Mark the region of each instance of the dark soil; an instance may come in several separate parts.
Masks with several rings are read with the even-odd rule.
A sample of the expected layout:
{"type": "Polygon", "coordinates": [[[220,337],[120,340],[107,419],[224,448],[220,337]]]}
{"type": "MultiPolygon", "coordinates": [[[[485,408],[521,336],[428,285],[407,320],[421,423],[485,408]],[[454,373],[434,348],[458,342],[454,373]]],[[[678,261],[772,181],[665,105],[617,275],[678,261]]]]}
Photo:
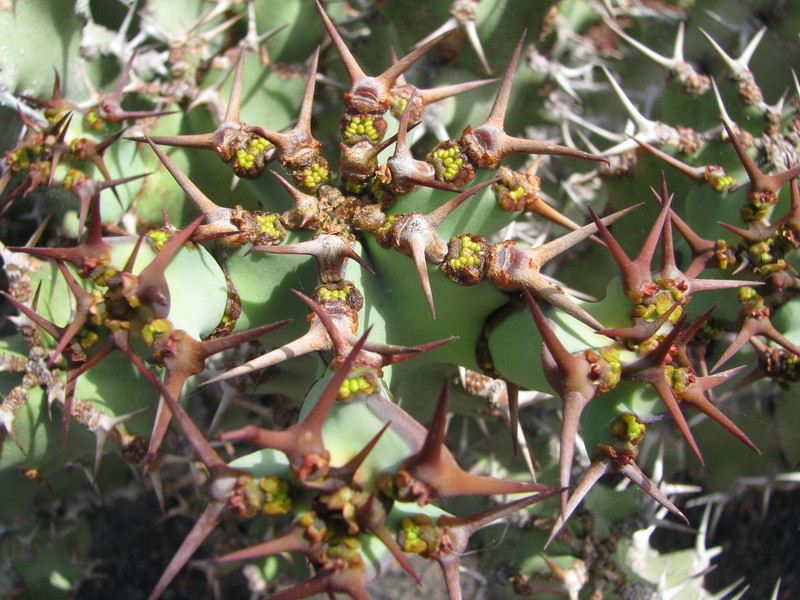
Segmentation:
{"type": "MultiPolygon", "coordinates": [[[[151,592],[162,572],[193,525],[193,520],[183,516],[178,516],[162,519],[159,507],[152,493],[142,493],[134,501],[119,500],[107,506],[98,508],[89,516],[93,537],[90,559],[99,561],[90,577],[83,581],[75,596],[82,600],[141,600],[151,592]]],[[[198,568],[183,568],[162,595],[162,600],[195,600],[210,599],[214,596],[205,573],[198,568]]],[[[239,569],[220,579],[221,598],[250,598],[246,580],[239,569]]],[[[207,542],[196,553],[192,560],[210,558],[211,546],[207,542]]]]}
{"type": "Polygon", "coordinates": [[[800,598],[800,493],[800,489],[789,492],[776,492],[771,496],[766,516],[761,515],[762,494],[757,492],[748,493],[738,500],[727,505],[717,527],[716,536],[709,543],[724,549],[717,561],[717,568],[706,577],[706,586],[712,591],[719,590],[742,576],[751,587],[742,600],[764,600],[770,598],[777,580],[781,579],[779,599],[786,600],[800,598]]]}
{"type": "MultiPolygon", "coordinates": [[[[800,494],[800,490],[772,493],[766,516],[762,515],[762,491],[754,490],[727,504],[711,539],[707,540],[707,547],[722,547],[722,553],[713,561],[714,569],[705,576],[705,587],[712,592],[719,591],[740,579],[750,587],[741,600],[766,600],[770,598],[777,581],[781,580],[779,600],[800,599],[800,494]]],[[[691,547],[695,542],[691,535],[658,530],[652,538],[653,545],[661,550],[674,550],[691,547]]],[[[691,523],[698,523],[702,516],[702,509],[685,511],[691,523]]]]}
{"type": "MultiPolygon", "coordinates": [[[[773,493],[765,519],[761,513],[762,494],[758,491],[749,492],[726,506],[713,538],[707,541],[708,547],[720,546],[724,551],[714,561],[715,567],[705,578],[707,590],[715,593],[741,578],[750,586],[742,600],[768,600],[777,580],[781,579],[779,600],[800,599],[800,490],[773,493]]],[[[142,493],[134,500],[122,499],[95,509],[89,518],[93,532],[93,543],[89,560],[97,561],[92,573],[81,584],[75,596],[82,600],[139,600],[149,594],[172,556],[191,528],[194,520],[184,516],[162,517],[152,493],[142,493]]],[[[215,595],[205,572],[198,568],[183,568],[162,596],[163,600],[213,599],[215,595]]],[[[398,566],[369,587],[374,600],[396,600],[419,597],[419,589],[398,566]]],[[[249,599],[251,595],[241,569],[235,569],[218,579],[220,599],[249,599]]],[[[423,577],[426,597],[436,600],[447,598],[437,564],[420,561],[413,564],[423,577]]],[[[693,535],[657,530],[652,543],[662,552],[693,546],[693,535]]],[[[209,539],[195,554],[192,561],[203,561],[211,556],[217,536],[213,532],[209,539]]],[[[691,523],[698,523],[703,515],[700,509],[686,511],[691,523]]],[[[476,593],[475,582],[467,578],[464,582],[472,594],[476,593]]]]}

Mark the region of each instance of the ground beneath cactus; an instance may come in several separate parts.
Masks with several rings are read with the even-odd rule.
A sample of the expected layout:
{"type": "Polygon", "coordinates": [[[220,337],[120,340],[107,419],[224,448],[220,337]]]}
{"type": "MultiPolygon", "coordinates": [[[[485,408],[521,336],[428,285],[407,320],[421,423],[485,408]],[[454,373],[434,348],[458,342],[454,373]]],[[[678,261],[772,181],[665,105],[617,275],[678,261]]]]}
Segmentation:
{"type": "MultiPolygon", "coordinates": [[[[778,600],[800,599],[800,494],[799,490],[772,493],[765,516],[762,509],[763,493],[759,490],[752,490],[726,505],[713,534],[707,542],[709,548],[718,546],[722,548],[722,554],[713,561],[716,566],[705,578],[705,587],[714,593],[741,579],[750,586],[741,600],[770,600],[777,581],[781,581],[778,600]]],[[[666,533],[653,536],[653,545],[663,549],[675,549],[688,547],[694,542],[690,535],[666,533]]],[[[702,510],[685,511],[691,523],[698,523],[702,515],[702,510]]]]}
{"type": "MultiPolygon", "coordinates": [[[[716,568],[706,576],[706,586],[712,592],[720,590],[741,578],[751,586],[743,600],[765,600],[770,598],[776,581],[781,577],[780,600],[800,599],[800,490],[772,493],[766,517],[762,517],[760,492],[750,492],[726,506],[708,546],[722,546],[723,552],[715,562],[716,568]]],[[[150,592],[177,548],[191,528],[193,519],[179,514],[163,518],[152,493],[143,492],[135,497],[116,500],[94,510],[90,517],[94,538],[90,558],[96,562],[90,575],[82,582],[75,596],[82,600],[140,600],[150,592]]],[[[244,599],[253,598],[240,568],[219,572],[208,559],[212,555],[214,535],[210,543],[201,547],[188,568],[183,569],[162,596],[163,600],[244,599]]],[[[398,565],[369,587],[374,600],[403,600],[420,597],[420,589],[398,565]]],[[[506,582],[490,576],[487,586],[466,574],[462,578],[465,598],[490,600],[513,597],[506,582]]],[[[425,598],[431,600],[447,600],[439,565],[419,559],[412,562],[423,581],[425,598]]],[[[693,536],[663,531],[654,536],[653,543],[662,550],[673,550],[693,545],[693,536]]],[[[479,552],[465,558],[464,565],[468,570],[476,567],[480,556],[479,552]]],[[[686,511],[692,523],[700,522],[701,512],[686,511]]]]}
{"type": "MultiPolygon", "coordinates": [[[[91,573],[82,583],[74,597],[81,600],[140,600],[150,593],[173,555],[194,524],[193,518],[179,515],[163,517],[153,494],[143,492],[133,500],[121,499],[94,510],[89,518],[93,533],[93,540],[90,559],[96,561],[91,573]]],[[[211,550],[204,544],[194,557],[194,568],[184,568],[161,596],[162,600],[210,599],[215,597],[212,581],[217,580],[221,599],[249,599],[250,595],[246,581],[239,568],[220,578],[221,573],[203,572],[204,560],[211,557],[211,550]]]]}
{"type": "Polygon", "coordinates": [[[778,599],[785,600],[800,598],[800,495],[800,489],[795,491],[774,493],[770,499],[767,514],[763,517],[761,508],[762,493],[752,492],[727,506],[717,528],[717,534],[711,543],[723,547],[723,552],[717,564],[717,569],[706,578],[709,589],[717,590],[741,577],[752,587],[743,598],[753,600],[770,598],[776,582],[780,577],[781,583],[778,599]]]}

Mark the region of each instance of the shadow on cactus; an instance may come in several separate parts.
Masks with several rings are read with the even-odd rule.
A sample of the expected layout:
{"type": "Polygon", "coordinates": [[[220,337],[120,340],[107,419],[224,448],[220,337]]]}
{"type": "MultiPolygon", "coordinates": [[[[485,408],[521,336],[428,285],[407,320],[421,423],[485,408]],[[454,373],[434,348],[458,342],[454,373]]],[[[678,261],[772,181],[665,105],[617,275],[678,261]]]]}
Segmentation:
{"type": "MultiPolygon", "coordinates": [[[[630,32],[622,29],[628,14],[615,3],[529,6],[490,1],[345,5],[251,0],[240,5],[187,3],[186,14],[167,26],[164,2],[134,2],[118,15],[81,7],[86,33],[79,42],[86,79],[113,92],[81,94],[62,64],[48,98],[34,77],[8,81],[17,111],[2,115],[22,131],[5,155],[0,183],[7,310],[17,330],[2,338],[1,468],[42,482],[65,465],[91,459],[90,478],[96,484],[108,440],[150,485],[164,510],[170,498],[164,480],[176,461],[194,461],[200,510],[194,525],[150,591],[150,599],[169,596],[173,580],[214,532],[239,530],[238,538],[219,543],[209,573],[239,561],[258,567],[248,577],[253,593],[280,600],[340,593],[361,600],[379,592],[369,585],[396,564],[419,586],[418,558],[439,562],[448,598],[462,598],[462,562],[472,549],[492,547],[500,523],[510,543],[475,560],[506,577],[480,577],[506,594],[593,594],[624,598],[635,591],[707,594],[695,573],[709,567],[706,515],[697,535],[703,569],[683,568],[673,581],[635,568],[639,537],[614,533],[636,518],[671,527],[690,527],[678,487],[663,480],[718,472],[719,452],[762,454],[755,468],[789,468],[798,448],[776,448],[765,432],[733,414],[759,408],[740,402],[771,385],[787,404],[797,376],[797,278],[800,91],[796,78],[791,104],[768,105],[748,66],[764,31],[734,60],[706,30],[702,33],[733,76],[733,83],[700,73],[683,59],[687,28],[681,20],[671,58],[642,44],[636,31],[679,13],[639,13],[630,32]],[[663,103],[646,118],[607,69],[575,67],[581,46],[566,42],[573,10],[636,50],[615,66],[625,73],[647,59],[670,72],[663,103]],[[626,136],[591,123],[603,121],[609,99],[620,103],[634,128],[626,136]],[[288,553],[302,555],[310,568],[307,580],[286,585],[282,573],[288,553]],[[264,412],[286,398],[301,406],[297,422],[281,426],[264,412]],[[638,490],[603,505],[617,474],[638,490]],[[592,553],[587,540],[602,530],[618,552],[592,553]],[[564,146],[546,139],[532,125],[561,125],[564,146]],[[501,79],[478,79],[498,60],[508,64],[501,79]],[[464,420],[461,439],[447,429],[451,409],[464,420]],[[103,72],[95,56],[117,59],[118,74],[103,72]],[[390,42],[414,47],[398,60],[390,42]],[[676,117],[667,102],[695,107],[676,117]],[[586,150],[576,148],[569,130],[578,129],[586,150]],[[657,436],[663,453],[653,462],[651,449],[657,436]],[[682,437],[664,457],[664,439],[682,437]],[[542,121],[538,103],[554,108],[542,121]]],[[[673,573],[678,553],[656,553],[644,541],[651,560],[673,573]]],[[[36,28],[23,7],[19,27],[36,28]]],[[[583,45],[592,37],[573,30],[583,45]]]]}

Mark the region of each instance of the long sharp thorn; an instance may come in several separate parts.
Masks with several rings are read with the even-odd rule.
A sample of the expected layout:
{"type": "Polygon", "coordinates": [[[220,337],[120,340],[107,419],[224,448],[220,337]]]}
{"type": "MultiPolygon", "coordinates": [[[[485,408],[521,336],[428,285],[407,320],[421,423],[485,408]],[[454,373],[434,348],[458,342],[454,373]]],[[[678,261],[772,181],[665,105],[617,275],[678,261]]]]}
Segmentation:
{"type": "MultiPolygon", "coordinates": [[[[143,462],[143,473],[148,474],[151,466],[156,459],[160,448],[169,426],[172,417],[172,413],[162,396],[159,401],[148,447],[143,462]]],[[[173,398],[179,398],[186,380],[188,379],[189,373],[172,373],[168,371],[167,379],[164,386],[173,398]]]]}
{"type": "Polygon", "coordinates": [[[445,438],[447,422],[449,390],[450,380],[446,378],[443,384],[437,404],[429,426],[429,433],[426,437],[425,442],[419,453],[422,456],[436,456],[440,454],[445,444],[445,438]]]}
{"type": "MultiPolygon", "coordinates": [[[[63,329],[57,326],[40,315],[32,307],[29,307],[23,304],[4,290],[0,290],[0,294],[16,308],[43,330],[56,340],[63,334],[63,329]]],[[[37,292],[40,288],[41,284],[37,288],[37,292]]]]}
{"type": "Polygon", "coordinates": [[[163,385],[159,385],[163,397],[177,422],[198,457],[208,469],[217,468],[227,468],[226,463],[210,445],[201,431],[194,423],[183,408],[172,395],[163,385]]]}
{"type": "Polygon", "coordinates": [[[507,380],[505,382],[507,392],[509,416],[509,423],[511,431],[512,445],[513,454],[515,458],[518,456],[519,446],[519,433],[520,429],[519,424],[519,385],[507,380]]]}
{"type": "Polygon", "coordinates": [[[657,124],[646,118],[636,107],[626,94],[609,70],[605,66],[601,66],[603,71],[611,85],[612,89],[630,118],[640,130],[650,130],[657,124]]]}
{"type": "Polygon", "coordinates": [[[369,329],[356,343],[347,356],[337,368],[334,374],[316,404],[306,418],[301,424],[304,429],[320,432],[327,417],[339,393],[341,386],[348,375],[351,367],[354,363],[363,346],[366,341],[369,329]]]}
{"type": "Polygon", "coordinates": [[[57,266],[62,273],[76,301],[76,313],[74,319],[65,327],[56,347],[51,355],[48,365],[51,368],[61,355],[61,354],[74,337],[86,323],[89,315],[90,303],[93,297],[81,287],[63,262],[58,261],[57,266]]]}
{"type": "Polygon", "coordinates": [[[611,470],[611,465],[609,461],[605,460],[593,460],[583,478],[575,488],[560,516],[558,517],[544,546],[545,550],[557,536],[571,515],[586,495],[598,480],[605,474],[611,470]]]}
{"type": "Polygon", "coordinates": [[[690,279],[690,288],[692,292],[709,291],[714,290],[729,289],[738,287],[749,286],[753,287],[763,285],[766,283],[748,280],[727,280],[705,279],[690,279]]]}
{"type": "MultiPolygon", "coordinates": [[[[391,424],[391,420],[381,428],[359,452],[345,464],[340,467],[335,467],[331,469],[328,479],[338,486],[340,481],[344,481],[348,484],[354,480],[355,474],[377,444],[391,424]]],[[[332,491],[323,486],[317,486],[315,482],[307,482],[307,486],[317,489],[323,489],[327,491],[332,491]]],[[[320,482],[324,484],[327,482],[320,482]]]]}
{"type": "Polygon", "coordinates": [[[727,119],[722,118],[722,123],[725,129],[737,155],[741,163],[747,174],[750,181],[753,185],[758,186],[764,181],[764,175],[749,155],[736,134],[734,132],[730,124],[727,119]]]}
{"type": "MultiPolygon", "coordinates": [[[[440,346],[458,339],[456,335],[445,339],[416,346],[408,349],[408,352],[402,352],[384,357],[384,365],[389,365],[398,363],[413,357],[419,354],[430,351],[440,346]]],[[[383,354],[385,348],[367,343],[365,349],[383,354]]]]}
{"type": "Polygon", "coordinates": [[[478,513],[465,517],[456,517],[444,514],[438,518],[437,525],[445,526],[452,530],[456,530],[457,537],[466,541],[476,532],[482,528],[500,519],[511,515],[534,504],[552,497],[562,491],[557,488],[535,494],[516,500],[492,507],[478,513]]]}
{"type": "Polygon", "coordinates": [[[358,64],[355,58],[347,47],[328,15],[318,0],[314,0],[323,21],[324,26],[342,61],[352,84],[354,85],[358,82],[367,77],[358,64]]]}
{"type": "Polygon", "coordinates": [[[576,304],[559,288],[550,283],[548,280],[538,273],[531,277],[527,287],[531,294],[540,299],[561,310],[567,314],[594,329],[599,330],[603,328],[601,323],[583,308],[576,304]]]}
{"type": "Polygon", "coordinates": [[[293,289],[292,292],[296,295],[310,308],[323,324],[333,344],[337,357],[342,357],[350,349],[347,341],[341,332],[336,326],[330,316],[326,311],[310,298],[298,291],[293,289]]]}
{"type": "Polygon", "coordinates": [[[52,157],[51,160],[50,171],[47,184],[48,186],[52,185],[53,178],[60,159],[64,152],[66,134],[71,122],[72,114],[68,113],[56,124],[56,128],[59,132],[56,143],[54,144],[52,157]]]}
{"type": "Polygon", "coordinates": [[[412,578],[418,586],[422,586],[422,582],[416,573],[389,529],[385,523],[385,514],[377,510],[378,514],[371,508],[377,500],[374,499],[374,492],[360,515],[366,526],[386,547],[395,558],[401,566],[412,578]]]}
{"type": "Polygon", "coordinates": [[[157,600],[174,578],[216,526],[220,523],[227,507],[217,503],[213,503],[206,508],[185,539],[159,579],[148,600],[157,600]]]}
{"type": "Polygon", "coordinates": [[[421,57],[448,35],[450,31],[446,31],[423,45],[417,48],[396,62],[380,75],[375,78],[385,86],[390,89],[402,74],[421,57]]]}
{"type": "MultiPolygon", "coordinates": [[[[43,220],[39,225],[34,232],[28,239],[25,244],[26,247],[30,247],[34,246],[38,243],[47,227],[53,215],[50,212],[43,220]]],[[[82,231],[82,226],[79,231],[83,232],[82,231]]],[[[2,193],[1,189],[0,193],[2,193]]]]}
{"type": "Polygon", "coordinates": [[[121,272],[128,273],[132,273],[135,265],[136,260],[144,238],[147,232],[142,231],[138,237],[137,241],[134,246],[121,272]]]}
{"type": "MultiPolygon", "coordinates": [[[[563,396],[562,426],[561,424],[559,463],[559,485],[563,488],[568,488],[570,481],[570,476],[575,449],[575,439],[580,428],[580,416],[590,399],[576,393],[571,393],[563,396]]],[[[565,515],[567,500],[566,493],[561,494],[561,507],[562,515],[565,515]]]]}
{"type": "Polygon", "coordinates": [[[421,449],[404,461],[405,467],[413,476],[426,484],[431,490],[433,497],[451,497],[465,495],[485,495],[542,491],[552,491],[551,487],[538,484],[499,479],[471,474],[460,468],[444,444],[448,407],[448,387],[449,383],[446,379],[421,449]]]}
{"type": "MultiPolygon", "coordinates": [[[[642,205],[638,204],[608,215],[598,220],[602,227],[598,227],[596,223],[583,226],[543,245],[536,248],[536,258],[543,264],[581,241],[589,237],[598,231],[602,234],[603,229],[609,230],[605,227],[615,222],[642,205]]],[[[621,249],[616,241],[611,237],[612,243],[621,249]]],[[[613,248],[609,244],[609,248],[614,252],[613,248]]]]}
{"type": "Polygon", "coordinates": [[[459,206],[471,197],[487,187],[497,182],[500,178],[498,177],[475,185],[453,197],[444,204],[427,215],[427,218],[434,228],[438,227],[443,221],[449,215],[459,206]]]}
{"type": "Polygon", "coordinates": [[[145,140],[150,146],[167,169],[189,198],[198,209],[206,216],[216,214],[222,210],[220,206],[216,204],[203,194],[200,190],[179,168],[149,137],[145,136],[145,140]]]}
{"type": "Polygon", "coordinates": [[[231,369],[222,374],[208,380],[202,385],[206,386],[216,383],[252,373],[291,358],[305,355],[315,351],[331,349],[331,342],[329,336],[320,334],[323,327],[319,329],[311,329],[305,334],[299,338],[272,350],[263,355],[231,369]]]}
{"type": "Polygon", "coordinates": [[[566,371],[573,365],[576,359],[564,346],[549,326],[541,309],[535,301],[530,292],[526,289],[524,293],[526,300],[540,334],[545,345],[555,360],[561,370],[566,371]]]}
{"type": "Polygon", "coordinates": [[[658,393],[686,441],[689,445],[692,451],[696,456],[701,464],[704,464],[704,460],[686,420],[675,397],[672,389],[668,384],[664,378],[660,381],[655,381],[651,383],[658,393]]]}
{"type": "Polygon", "coordinates": [[[318,46],[313,53],[309,69],[303,98],[295,130],[301,130],[310,134],[311,120],[313,106],[313,102],[320,49],[318,46]]]}
{"type": "Polygon", "coordinates": [[[188,134],[172,136],[137,136],[124,138],[127,140],[143,143],[149,140],[156,144],[174,147],[179,147],[193,149],[201,149],[214,150],[215,144],[215,137],[213,133],[206,133],[204,134],[188,134]]]}
{"type": "Polygon", "coordinates": [[[619,472],[626,476],[627,478],[655,500],[661,505],[680,518],[689,526],[689,522],[687,518],[640,469],[635,463],[630,463],[620,467],[619,472]]]}
{"type": "Polygon", "coordinates": [[[435,320],[436,315],[433,297],[427,264],[425,257],[425,250],[418,244],[411,244],[411,250],[412,258],[416,268],[426,301],[432,316],[435,320]]]}
{"type": "Polygon", "coordinates": [[[499,81],[498,77],[490,79],[479,80],[450,85],[429,89],[421,89],[417,91],[425,106],[446,98],[461,94],[499,81]]]}
{"type": "Polygon", "coordinates": [[[207,339],[201,342],[204,354],[208,357],[223,351],[246,343],[252,340],[262,336],[291,322],[291,319],[284,320],[251,329],[224,337],[207,339]]]}
{"type": "Polygon", "coordinates": [[[109,339],[106,344],[102,347],[76,370],[72,375],[68,377],[68,383],[77,381],[78,377],[82,375],[101,360],[110,354],[115,348],[109,339]]]}
{"type": "Polygon", "coordinates": [[[502,130],[512,87],[514,76],[527,31],[526,28],[521,36],[509,61],[508,66],[504,74],[502,82],[491,111],[486,123],[494,126],[502,130]]]}
{"type": "Polygon", "coordinates": [[[755,445],[744,432],[743,432],[716,406],[705,396],[704,391],[728,379],[746,367],[743,366],[721,373],[715,376],[699,378],[695,385],[699,385],[700,387],[684,395],[682,401],[687,402],[715,421],[756,453],[761,454],[760,450],[755,445]]]}
{"type": "Polygon", "coordinates": [[[698,182],[705,182],[705,169],[698,167],[692,167],[646,142],[634,136],[628,136],[641,147],[675,169],[692,179],[698,182]]]}
{"type": "Polygon", "coordinates": [[[601,330],[596,333],[610,337],[617,337],[628,338],[636,340],[644,340],[649,338],[656,334],[659,330],[667,321],[673,312],[680,306],[680,302],[675,302],[668,310],[657,319],[651,322],[641,321],[634,326],[621,328],[601,330]]]}
{"type": "Polygon", "coordinates": [[[675,61],[679,64],[685,62],[684,53],[685,25],[685,21],[679,21],[674,47],[673,56],[675,61]]]}
{"type": "Polygon", "coordinates": [[[163,247],[149,265],[139,273],[139,285],[137,289],[137,296],[148,299],[152,303],[156,317],[165,318],[169,311],[169,288],[166,282],[164,273],[172,258],[191,237],[197,228],[204,219],[206,215],[201,215],[186,227],[165,243],[163,247]]]}
{"type": "Polygon", "coordinates": [[[149,172],[136,175],[121,178],[99,182],[97,183],[98,187],[101,191],[105,189],[112,188],[118,185],[120,185],[142,178],[146,177],[152,174],[152,172],[149,172]]]}
{"type": "MultiPolygon", "coordinates": [[[[243,255],[246,256],[253,252],[263,252],[275,254],[305,254],[313,256],[317,258],[321,251],[319,237],[312,240],[285,245],[277,246],[253,246],[243,255]]],[[[375,274],[371,268],[350,246],[336,238],[339,253],[355,261],[366,270],[372,274],[375,274]]]]}
{"type": "Polygon", "coordinates": [[[240,124],[240,112],[243,83],[243,71],[246,52],[244,45],[241,45],[239,54],[235,68],[235,72],[232,84],[231,91],[223,123],[228,124],[240,124]]]}
{"type": "Polygon", "coordinates": [[[494,72],[489,65],[482,47],[475,23],[476,22],[469,20],[471,21],[462,21],[462,27],[467,34],[469,40],[478,57],[485,72],[490,75],[494,72]]]}
{"type": "Polygon", "coordinates": [[[306,540],[304,531],[300,528],[295,528],[287,535],[247,548],[237,551],[229,553],[214,559],[216,563],[225,563],[229,562],[255,559],[286,552],[303,552],[308,550],[310,543],[306,540]]]}
{"type": "Polygon", "coordinates": [[[502,148],[505,154],[527,154],[557,156],[572,158],[576,158],[600,162],[608,162],[608,159],[600,156],[583,151],[549,142],[520,138],[509,136],[504,136],[504,140],[502,148]]]}

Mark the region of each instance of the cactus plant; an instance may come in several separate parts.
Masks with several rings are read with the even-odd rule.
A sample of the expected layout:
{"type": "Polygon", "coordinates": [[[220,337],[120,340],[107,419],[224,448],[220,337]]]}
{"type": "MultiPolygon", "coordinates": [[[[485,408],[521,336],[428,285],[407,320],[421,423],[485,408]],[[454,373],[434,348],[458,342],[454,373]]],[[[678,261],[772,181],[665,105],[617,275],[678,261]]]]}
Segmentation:
{"type": "MultiPolygon", "coordinates": [[[[179,597],[175,580],[191,564],[204,565],[213,584],[228,564],[248,562],[250,591],[278,600],[342,593],[363,600],[393,563],[419,584],[419,558],[440,563],[448,598],[462,598],[461,561],[471,544],[491,544],[496,522],[510,525],[505,547],[481,563],[486,572],[510,572],[497,597],[537,593],[630,597],[638,593],[710,598],[698,576],[714,553],[704,546],[709,513],[693,524],[682,511],[681,492],[723,490],[742,477],[796,461],[798,448],[735,413],[759,410],[749,398],[770,391],[784,429],[790,418],[800,340],[796,332],[800,85],[771,105],[751,62],[766,29],[745,41],[738,59],[733,57],[714,14],[625,3],[463,1],[344,3],[298,0],[141,1],[117,6],[18,2],[0,16],[12,44],[38,50],[2,67],[5,160],[0,183],[8,327],[1,338],[0,476],[32,498],[57,495],[66,505],[85,506],[89,492],[62,476],[68,465],[83,464],[91,481],[104,495],[121,488],[119,464],[105,466],[107,452],[119,453],[168,510],[189,462],[195,485],[185,509],[197,519],[146,592],[150,598],[179,597]],[[701,526],[694,550],[658,553],[649,543],[653,519],[701,526]],[[727,72],[707,75],[684,59],[684,39],[714,58],[727,72]],[[672,56],[642,43],[648,34],[660,45],[665,30],[678,33],[672,56]],[[606,483],[617,475],[637,490],[610,501],[606,483]],[[465,418],[460,445],[447,431],[450,410],[465,418]],[[688,489],[664,483],[664,470],[698,483],[688,489]],[[289,573],[303,571],[286,553],[304,555],[311,570],[291,583],[289,573]],[[211,538],[216,540],[210,563],[192,558],[211,538]],[[490,435],[499,456],[475,439],[478,426],[490,435]],[[597,57],[604,38],[621,58],[597,57]],[[661,98],[646,109],[633,94],[656,86],[640,98],[661,98]],[[278,416],[291,405],[300,410],[293,421],[278,416]]],[[[0,589],[29,597],[78,591],[88,578],[86,518],[77,516],[78,534],[59,525],[50,571],[24,558],[18,540],[39,548],[44,512],[9,506],[9,573],[0,589]]],[[[796,57],[799,46],[777,27],[766,36],[796,57]]]]}

